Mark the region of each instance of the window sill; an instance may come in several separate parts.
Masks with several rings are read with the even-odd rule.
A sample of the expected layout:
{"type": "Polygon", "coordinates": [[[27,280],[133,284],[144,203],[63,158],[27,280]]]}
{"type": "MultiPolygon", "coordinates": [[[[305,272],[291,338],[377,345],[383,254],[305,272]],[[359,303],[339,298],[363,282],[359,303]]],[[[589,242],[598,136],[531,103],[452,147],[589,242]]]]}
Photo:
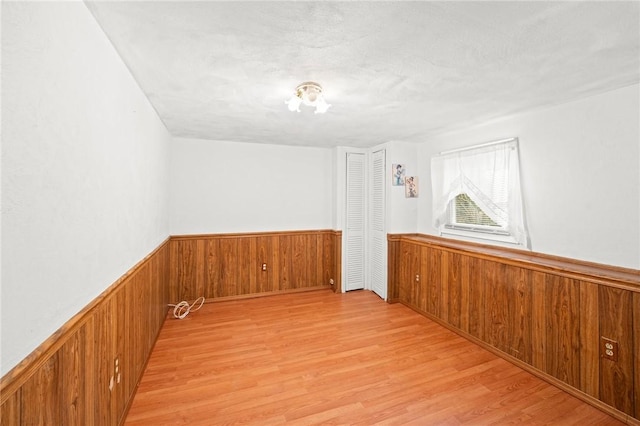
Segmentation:
{"type": "Polygon", "coordinates": [[[504,235],[492,233],[486,233],[474,231],[470,231],[459,229],[454,229],[445,227],[441,227],[440,232],[441,236],[449,237],[472,242],[476,242],[487,243],[499,246],[531,250],[526,245],[520,244],[512,237],[509,235],[504,235]]]}

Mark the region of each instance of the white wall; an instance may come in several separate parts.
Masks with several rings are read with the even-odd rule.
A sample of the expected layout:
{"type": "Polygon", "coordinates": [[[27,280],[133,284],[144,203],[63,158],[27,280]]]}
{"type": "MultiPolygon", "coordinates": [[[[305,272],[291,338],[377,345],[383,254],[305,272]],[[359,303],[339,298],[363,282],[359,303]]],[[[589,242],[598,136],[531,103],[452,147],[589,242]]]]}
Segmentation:
{"type": "Polygon", "coordinates": [[[226,233],[289,230],[332,229],[334,194],[333,186],[334,172],[332,150],[328,149],[176,138],[171,142],[170,205],[170,230],[172,235],[208,233],[226,233]]]}
{"type": "Polygon", "coordinates": [[[417,153],[419,144],[393,141],[386,144],[387,162],[387,220],[386,224],[388,233],[413,233],[417,232],[417,214],[420,197],[424,197],[424,177],[419,174],[423,171],[418,164],[417,153]],[[404,177],[411,176],[417,176],[419,179],[419,191],[418,198],[405,198],[405,186],[392,186],[392,164],[404,164],[406,173],[404,177]]]}
{"type": "Polygon", "coordinates": [[[516,116],[479,127],[435,137],[420,146],[419,154],[421,185],[418,214],[418,233],[438,234],[432,223],[429,163],[432,155],[441,151],[511,137],[519,137],[522,185],[527,220],[533,251],[607,264],[640,269],[640,129],[639,85],[634,85],[561,105],[516,116]]]}
{"type": "Polygon", "coordinates": [[[2,151],[2,374],[6,373],[56,330],[168,237],[168,132],[83,2],[2,2],[2,126],[3,130],[2,151]]]}

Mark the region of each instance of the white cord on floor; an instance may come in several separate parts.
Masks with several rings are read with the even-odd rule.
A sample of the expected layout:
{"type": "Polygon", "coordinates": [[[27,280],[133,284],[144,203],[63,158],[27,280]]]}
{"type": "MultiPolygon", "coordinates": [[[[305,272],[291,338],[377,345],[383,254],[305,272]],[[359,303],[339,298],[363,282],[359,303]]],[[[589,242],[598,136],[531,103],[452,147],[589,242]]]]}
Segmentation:
{"type": "Polygon", "coordinates": [[[186,317],[190,312],[199,310],[202,306],[204,304],[205,298],[201,296],[191,305],[186,301],[182,301],[177,304],[170,304],[167,306],[174,307],[173,314],[174,318],[178,319],[182,319],[186,317]],[[200,302],[197,308],[193,307],[200,302]]]}

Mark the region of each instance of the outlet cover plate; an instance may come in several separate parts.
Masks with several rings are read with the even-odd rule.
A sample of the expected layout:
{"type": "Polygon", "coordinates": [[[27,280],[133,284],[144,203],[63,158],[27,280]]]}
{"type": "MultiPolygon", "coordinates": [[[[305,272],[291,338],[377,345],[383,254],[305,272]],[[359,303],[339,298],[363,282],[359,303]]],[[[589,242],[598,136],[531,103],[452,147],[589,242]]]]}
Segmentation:
{"type": "Polygon", "coordinates": [[[602,358],[610,360],[616,362],[618,361],[618,355],[619,349],[618,342],[608,338],[601,336],[600,345],[600,354],[602,358]]]}

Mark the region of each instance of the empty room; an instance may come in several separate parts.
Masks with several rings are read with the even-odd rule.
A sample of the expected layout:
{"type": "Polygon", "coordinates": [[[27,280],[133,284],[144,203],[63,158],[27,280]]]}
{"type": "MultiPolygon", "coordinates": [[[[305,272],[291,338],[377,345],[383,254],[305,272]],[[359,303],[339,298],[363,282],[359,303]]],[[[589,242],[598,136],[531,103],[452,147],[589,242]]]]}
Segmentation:
{"type": "Polygon", "coordinates": [[[178,425],[266,424],[417,425],[640,425],[640,2],[636,1],[132,1],[1,1],[1,222],[0,425],[178,425]]]}

